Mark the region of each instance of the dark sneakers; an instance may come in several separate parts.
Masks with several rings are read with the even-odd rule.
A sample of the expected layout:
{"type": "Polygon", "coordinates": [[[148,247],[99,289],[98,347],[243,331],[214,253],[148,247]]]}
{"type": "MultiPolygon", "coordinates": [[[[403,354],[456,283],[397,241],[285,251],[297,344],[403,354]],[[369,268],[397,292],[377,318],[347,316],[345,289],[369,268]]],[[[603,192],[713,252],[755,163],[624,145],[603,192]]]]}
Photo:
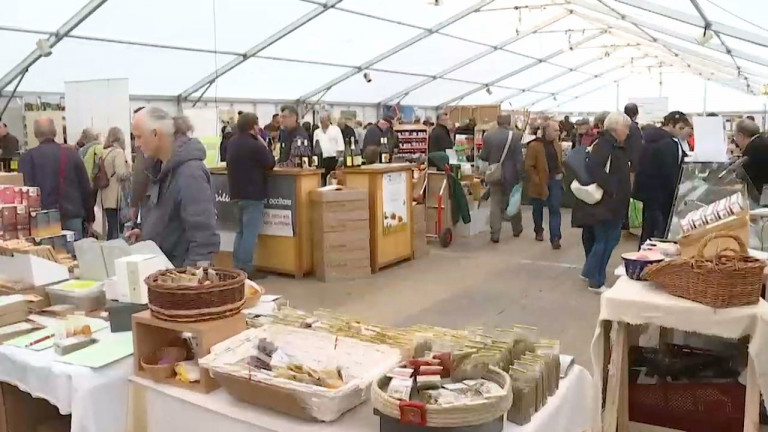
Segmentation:
{"type": "Polygon", "coordinates": [[[540,242],[544,241],[544,237],[542,232],[538,232],[536,233],[535,234],[535,240],[540,242]]]}
{"type": "Polygon", "coordinates": [[[553,250],[560,250],[561,248],[561,244],[559,240],[555,240],[551,245],[553,250]]]}
{"type": "Polygon", "coordinates": [[[521,230],[522,231],[514,232],[513,233],[513,237],[517,238],[520,237],[523,231],[521,230]]]}
{"type": "Polygon", "coordinates": [[[268,277],[268,273],[253,269],[252,271],[248,273],[248,279],[252,280],[253,281],[260,280],[264,279],[268,277]]]}

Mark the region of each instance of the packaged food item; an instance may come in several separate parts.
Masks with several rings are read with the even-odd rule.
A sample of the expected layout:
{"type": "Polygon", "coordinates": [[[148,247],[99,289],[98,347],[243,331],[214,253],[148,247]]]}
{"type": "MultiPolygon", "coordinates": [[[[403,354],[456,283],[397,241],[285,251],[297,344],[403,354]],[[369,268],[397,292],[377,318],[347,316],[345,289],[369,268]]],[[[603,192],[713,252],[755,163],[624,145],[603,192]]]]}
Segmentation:
{"type": "Polygon", "coordinates": [[[417,390],[424,390],[439,389],[442,385],[442,378],[438,375],[421,375],[416,377],[417,390]]]}
{"type": "Polygon", "coordinates": [[[509,372],[511,380],[511,388],[513,395],[513,402],[507,414],[507,420],[518,425],[524,425],[529,423],[536,411],[535,392],[537,378],[527,370],[515,367],[511,367],[509,372]]]}
{"type": "Polygon", "coordinates": [[[393,378],[390,382],[387,389],[387,394],[391,397],[398,400],[406,401],[410,400],[410,396],[413,384],[413,379],[397,378],[393,378]]]}
{"type": "Polygon", "coordinates": [[[28,187],[28,198],[27,204],[30,212],[36,212],[40,211],[42,206],[41,203],[41,195],[39,187],[28,187]]]}
{"type": "Polygon", "coordinates": [[[413,375],[414,371],[414,369],[408,368],[395,368],[388,372],[387,375],[388,377],[393,378],[406,378],[410,379],[413,375]]]}

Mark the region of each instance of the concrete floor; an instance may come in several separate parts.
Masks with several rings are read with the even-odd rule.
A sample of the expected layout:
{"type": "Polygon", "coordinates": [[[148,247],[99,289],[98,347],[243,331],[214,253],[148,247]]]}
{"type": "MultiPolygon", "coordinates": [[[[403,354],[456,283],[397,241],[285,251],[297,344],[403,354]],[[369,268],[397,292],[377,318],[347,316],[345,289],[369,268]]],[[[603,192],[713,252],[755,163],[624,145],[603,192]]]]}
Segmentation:
{"type": "MultiPolygon", "coordinates": [[[[564,210],[562,250],[552,250],[548,242],[536,242],[533,235],[530,208],[523,208],[525,233],[519,238],[512,238],[510,226],[505,224],[500,244],[490,244],[488,232],[469,238],[456,239],[449,248],[443,249],[430,242],[430,254],[417,260],[396,265],[365,279],[339,283],[323,283],[310,278],[301,280],[272,276],[261,282],[269,293],[286,295],[293,307],[308,310],[327,308],[362,319],[367,322],[403,326],[421,323],[452,328],[483,326],[490,329],[520,324],[537,326],[542,337],[561,340],[563,352],[575,355],[578,363],[590,368],[589,347],[599,311],[599,296],[586,291],[586,284],[578,277],[584,258],[579,229],[570,229],[570,210],[564,210]]],[[[626,236],[614,253],[609,269],[609,274],[621,262],[620,253],[636,249],[637,237],[626,236]]],[[[611,285],[616,279],[611,275],[607,284],[611,285]]]]}

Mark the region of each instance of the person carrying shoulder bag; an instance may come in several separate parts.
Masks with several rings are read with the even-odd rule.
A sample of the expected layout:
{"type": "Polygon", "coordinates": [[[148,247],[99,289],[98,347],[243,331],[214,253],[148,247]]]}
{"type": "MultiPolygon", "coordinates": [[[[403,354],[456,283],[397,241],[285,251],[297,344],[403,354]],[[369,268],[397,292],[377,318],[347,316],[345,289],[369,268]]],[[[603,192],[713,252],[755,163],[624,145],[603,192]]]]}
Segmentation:
{"type": "MultiPolygon", "coordinates": [[[[488,162],[489,168],[486,174],[486,182],[490,190],[490,222],[491,240],[494,244],[499,242],[503,216],[505,210],[508,204],[510,193],[515,186],[521,181],[521,174],[523,169],[522,140],[522,133],[513,131],[510,115],[498,115],[497,120],[498,128],[487,132],[483,138],[483,146],[479,159],[488,162]]],[[[523,230],[521,212],[517,212],[510,219],[514,237],[519,237],[523,230]]]]}
{"type": "Polygon", "coordinates": [[[106,230],[102,229],[102,233],[106,232],[107,240],[117,239],[122,230],[119,215],[124,185],[131,177],[131,171],[128,166],[124,150],[125,146],[125,137],[120,128],[112,127],[108,132],[101,158],[104,169],[106,181],[100,181],[96,203],[101,206],[106,224],[106,230]]]}
{"type": "Polygon", "coordinates": [[[632,121],[624,113],[616,112],[606,117],[604,129],[590,151],[587,167],[590,176],[602,191],[602,195],[599,201],[593,204],[579,202],[580,210],[573,213],[574,223],[591,226],[594,234],[594,243],[587,257],[581,273],[582,278],[587,279],[589,291],[600,294],[608,289],[605,285],[606,279],[606,269],[611,256],[621,237],[621,228],[628,208],[631,193],[630,170],[630,155],[624,144],[632,121]]]}

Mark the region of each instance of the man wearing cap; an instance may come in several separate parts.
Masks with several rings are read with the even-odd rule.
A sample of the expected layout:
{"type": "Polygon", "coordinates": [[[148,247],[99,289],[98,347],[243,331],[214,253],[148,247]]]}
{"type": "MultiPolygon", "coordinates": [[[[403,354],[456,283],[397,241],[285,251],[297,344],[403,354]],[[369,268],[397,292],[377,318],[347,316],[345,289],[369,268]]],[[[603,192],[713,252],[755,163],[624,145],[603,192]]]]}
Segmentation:
{"type": "Polygon", "coordinates": [[[633,198],[643,202],[643,224],[640,242],[641,247],[650,237],[661,237],[665,235],[674,200],[683,161],[686,153],[678,139],[692,124],[683,112],[674,111],[665,116],[661,127],[649,127],[643,131],[644,143],[640,156],[633,189],[633,198]]]}
{"type": "Polygon", "coordinates": [[[365,134],[363,146],[363,153],[366,163],[371,164],[377,162],[380,149],[382,143],[382,139],[386,139],[388,151],[392,152],[394,143],[390,142],[391,138],[390,132],[393,127],[393,118],[387,115],[381,118],[378,122],[367,129],[365,134]],[[372,148],[376,148],[375,152],[372,148]]]}
{"type": "Polygon", "coordinates": [[[591,145],[597,137],[597,135],[593,131],[591,127],[590,122],[588,118],[580,118],[575,123],[575,131],[571,137],[571,141],[574,149],[579,146],[583,146],[587,147],[591,145]]]}

